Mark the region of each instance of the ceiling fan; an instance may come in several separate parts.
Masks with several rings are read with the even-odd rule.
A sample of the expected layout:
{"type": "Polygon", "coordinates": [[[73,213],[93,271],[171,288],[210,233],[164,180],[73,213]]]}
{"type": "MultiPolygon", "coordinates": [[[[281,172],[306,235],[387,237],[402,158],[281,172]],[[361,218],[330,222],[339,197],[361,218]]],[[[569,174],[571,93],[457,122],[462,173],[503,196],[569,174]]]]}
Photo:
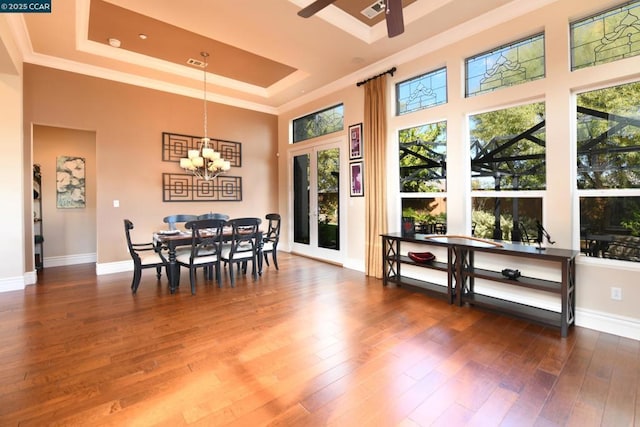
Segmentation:
{"type": "MultiPolygon", "coordinates": [[[[388,36],[391,38],[403,33],[404,31],[403,13],[402,6],[402,0],[385,0],[385,17],[387,26],[388,36]]],[[[337,0],[316,0],[309,5],[298,12],[298,15],[305,18],[309,18],[318,12],[336,1],[337,0]]]]}

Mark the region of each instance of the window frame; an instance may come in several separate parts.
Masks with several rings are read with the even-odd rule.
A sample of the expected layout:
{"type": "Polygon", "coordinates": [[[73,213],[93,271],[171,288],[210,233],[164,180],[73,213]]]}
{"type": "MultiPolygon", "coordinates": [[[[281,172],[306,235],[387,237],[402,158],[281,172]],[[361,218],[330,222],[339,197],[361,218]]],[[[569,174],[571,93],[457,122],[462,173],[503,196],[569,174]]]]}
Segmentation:
{"type": "MultiPolygon", "coordinates": [[[[446,119],[431,121],[418,124],[414,124],[395,130],[396,144],[394,148],[396,155],[396,166],[398,173],[398,180],[396,181],[396,185],[401,214],[402,217],[402,203],[404,199],[435,199],[433,200],[443,199],[445,204],[444,211],[445,218],[447,218],[447,203],[448,191],[447,178],[446,173],[444,179],[444,191],[438,191],[406,192],[402,191],[400,180],[400,160],[399,156],[400,148],[400,132],[411,129],[427,126],[436,126],[441,123],[444,123],[446,131],[444,144],[445,148],[444,158],[446,163],[448,147],[447,145],[449,136],[448,131],[448,123],[446,119]]],[[[444,229],[446,230],[447,226],[445,219],[444,229]]]]}
{"type": "MultiPolygon", "coordinates": [[[[574,202],[574,211],[575,247],[581,250],[581,259],[588,263],[608,265],[623,265],[633,269],[640,268],[640,262],[635,261],[612,258],[588,256],[584,251],[583,242],[587,239],[583,234],[583,225],[581,221],[581,200],[585,198],[602,198],[607,199],[640,197],[640,187],[636,188],[579,188],[578,181],[578,134],[577,129],[578,121],[578,97],[582,94],[605,89],[611,89],[629,84],[637,83],[640,84],[640,78],[633,79],[621,79],[605,82],[578,90],[572,92],[573,122],[572,155],[573,161],[573,188],[575,193],[574,202]]],[[[596,67],[604,64],[597,64],[596,67]]],[[[638,104],[640,109],[640,100],[638,104]]]]}

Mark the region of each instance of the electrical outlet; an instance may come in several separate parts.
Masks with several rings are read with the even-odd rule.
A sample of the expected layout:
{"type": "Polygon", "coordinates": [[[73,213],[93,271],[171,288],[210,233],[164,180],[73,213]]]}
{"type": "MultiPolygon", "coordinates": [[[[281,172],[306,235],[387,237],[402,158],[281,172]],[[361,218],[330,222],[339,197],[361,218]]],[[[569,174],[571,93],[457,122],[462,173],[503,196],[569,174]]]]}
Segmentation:
{"type": "Polygon", "coordinates": [[[622,289],[618,287],[611,287],[611,299],[614,300],[618,300],[618,301],[622,300],[622,289]]]}

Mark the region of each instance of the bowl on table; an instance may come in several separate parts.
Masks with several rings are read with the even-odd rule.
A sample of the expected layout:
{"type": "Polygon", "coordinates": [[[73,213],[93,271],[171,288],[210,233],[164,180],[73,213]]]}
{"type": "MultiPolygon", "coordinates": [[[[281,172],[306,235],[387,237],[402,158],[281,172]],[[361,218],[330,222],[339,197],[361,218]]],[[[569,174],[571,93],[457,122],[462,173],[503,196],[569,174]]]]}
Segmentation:
{"type": "Polygon", "coordinates": [[[435,256],[433,253],[429,252],[408,252],[408,257],[415,262],[420,263],[427,263],[432,261],[435,260],[435,256]]]}

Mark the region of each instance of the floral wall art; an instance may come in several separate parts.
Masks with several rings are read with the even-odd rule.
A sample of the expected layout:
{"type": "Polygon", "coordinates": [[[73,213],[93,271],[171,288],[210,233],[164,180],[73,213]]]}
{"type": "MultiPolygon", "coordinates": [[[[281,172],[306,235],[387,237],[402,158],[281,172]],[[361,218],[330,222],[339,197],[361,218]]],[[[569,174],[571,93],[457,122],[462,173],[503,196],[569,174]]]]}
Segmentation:
{"type": "Polygon", "coordinates": [[[57,197],[57,208],[85,208],[85,159],[81,157],[71,156],[57,156],[56,175],[57,197]]]}

